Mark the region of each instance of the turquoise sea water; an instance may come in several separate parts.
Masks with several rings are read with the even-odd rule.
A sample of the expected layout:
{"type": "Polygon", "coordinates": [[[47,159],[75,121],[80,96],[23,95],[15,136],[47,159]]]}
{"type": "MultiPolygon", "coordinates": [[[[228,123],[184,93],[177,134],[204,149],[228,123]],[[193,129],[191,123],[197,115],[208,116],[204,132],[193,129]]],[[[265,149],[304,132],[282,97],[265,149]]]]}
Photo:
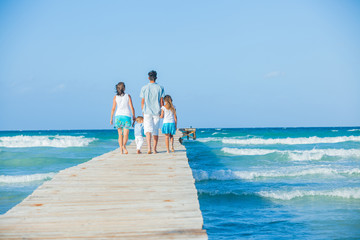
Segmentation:
{"type": "MultiPolygon", "coordinates": [[[[204,219],[204,227],[207,231],[210,239],[360,239],[360,126],[350,128],[310,128],[212,129],[197,129],[197,141],[184,141],[198,191],[199,200],[204,219]]],[[[112,130],[80,130],[78,131],[52,131],[0,132],[0,214],[4,213],[31,193],[38,186],[53,176],[58,171],[78,164],[117,148],[117,133],[112,130]]]]}
{"type": "Polygon", "coordinates": [[[45,181],[49,180],[60,170],[77,165],[105,153],[118,148],[117,137],[117,133],[113,130],[71,130],[67,131],[0,131],[0,214],[4,213],[17,204],[30,194],[40,185],[45,181]]]}

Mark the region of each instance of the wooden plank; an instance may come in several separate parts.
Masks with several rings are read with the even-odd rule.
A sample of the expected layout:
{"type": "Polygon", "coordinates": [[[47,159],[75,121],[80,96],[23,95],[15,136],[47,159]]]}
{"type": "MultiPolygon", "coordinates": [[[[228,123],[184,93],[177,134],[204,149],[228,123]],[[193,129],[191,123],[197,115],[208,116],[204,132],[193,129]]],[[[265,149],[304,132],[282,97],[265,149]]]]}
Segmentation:
{"type": "Polygon", "coordinates": [[[135,142],[128,146],[129,155],[122,155],[118,149],[94,158],[88,162],[61,171],[50,180],[44,183],[22,202],[0,217],[0,239],[7,239],[148,239],[207,239],[206,231],[202,229],[203,223],[192,172],[189,166],[185,148],[178,141],[181,133],[176,133],[174,146],[177,152],[168,154],[165,150],[164,137],[159,138],[158,154],[146,154],[146,144],[142,150],[143,154],[136,154],[135,142]]]}

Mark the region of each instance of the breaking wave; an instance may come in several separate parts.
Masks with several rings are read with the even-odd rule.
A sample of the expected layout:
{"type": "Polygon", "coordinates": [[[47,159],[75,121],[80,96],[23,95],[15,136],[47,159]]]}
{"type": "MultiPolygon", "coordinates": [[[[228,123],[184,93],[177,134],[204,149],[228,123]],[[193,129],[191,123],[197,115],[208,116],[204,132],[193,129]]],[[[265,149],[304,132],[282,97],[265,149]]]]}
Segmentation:
{"type": "Polygon", "coordinates": [[[351,130],[347,130],[350,132],[360,131],[360,129],[349,129],[351,130]]]}
{"type": "Polygon", "coordinates": [[[339,188],[341,189],[327,190],[304,190],[282,191],[278,190],[272,191],[262,191],[253,193],[251,192],[241,192],[231,191],[211,190],[213,191],[199,190],[198,193],[199,195],[218,196],[234,196],[243,197],[250,196],[248,197],[257,196],[282,200],[291,200],[296,198],[309,197],[317,197],[315,196],[322,197],[320,196],[327,197],[336,197],[348,199],[360,199],[360,188],[339,188]]]}
{"type": "Polygon", "coordinates": [[[18,135],[20,136],[6,137],[0,137],[0,147],[15,148],[38,147],[55,147],[59,148],[74,147],[81,147],[86,146],[90,143],[98,139],[95,138],[86,138],[83,136],[62,136],[58,135],[54,136],[30,136],[18,135]]]}
{"type": "Polygon", "coordinates": [[[216,132],[212,133],[212,135],[227,135],[230,133],[222,132],[216,132]]]}
{"type": "Polygon", "coordinates": [[[313,144],[324,143],[335,143],[353,141],[360,142],[360,136],[341,136],[339,137],[313,137],[291,138],[271,138],[267,139],[261,138],[246,138],[242,139],[236,138],[224,138],[216,137],[198,138],[197,140],[200,142],[210,142],[214,141],[217,142],[221,142],[225,144],[229,144],[250,145],[272,145],[276,144],[291,145],[313,144]]]}
{"type": "Polygon", "coordinates": [[[193,173],[196,181],[213,180],[234,180],[238,179],[247,180],[252,180],[262,178],[276,178],[297,177],[309,175],[331,175],[335,176],[344,175],[360,175],[360,168],[349,169],[345,169],[341,170],[325,167],[310,168],[303,168],[291,167],[289,168],[281,168],[277,170],[257,171],[240,171],[224,170],[220,170],[209,172],[201,170],[195,170],[193,173]]]}
{"type": "Polygon", "coordinates": [[[288,138],[266,139],[260,138],[242,139],[226,138],[222,139],[222,142],[226,144],[230,144],[253,145],[264,145],[281,144],[290,145],[307,144],[330,143],[335,143],[353,141],[360,141],[360,136],[341,136],[339,137],[325,137],[321,138],[321,137],[288,138]]]}
{"type": "Polygon", "coordinates": [[[262,149],[247,149],[229,148],[225,147],[221,149],[222,152],[231,154],[236,155],[266,155],[271,153],[280,152],[281,152],[280,150],[262,149]]]}
{"type": "Polygon", "coordinates": [[[257,193],[261,196],[268,198],[272,198],[282,200],[291,200],[295,198],[299,198],[311,196],[316,196],[337,197],[349,199],[360,199],[360,188],[340,188],[342,189],[328,190],[321,190],[317,191],[313,190],[305,190],[283,191],[262,191],[257,193]]]}
{"type": "Polygon", "coordinates": [[[16,183],[24,183],[36,181],[42,181],[49,180],[54,177],[56,173],[52,172],[50,173],[39,174],[25,175],[16,175],[12,176],[8,175],[0,175],[0,184],[3,183],[7,184],[16,183]]]}
{"type": "Polygon", "coordinates": [[[226,153],[236,155],[265,155],[273,153],[287,154],[291,160],[299,161],[314,160],[321,160],[324,156],[347,157],[360,157],[360,149],[323,149],[301,150],[286,150],[264,149],[249,149],[229,148],[225,147],[220,150],[226,153]]]}

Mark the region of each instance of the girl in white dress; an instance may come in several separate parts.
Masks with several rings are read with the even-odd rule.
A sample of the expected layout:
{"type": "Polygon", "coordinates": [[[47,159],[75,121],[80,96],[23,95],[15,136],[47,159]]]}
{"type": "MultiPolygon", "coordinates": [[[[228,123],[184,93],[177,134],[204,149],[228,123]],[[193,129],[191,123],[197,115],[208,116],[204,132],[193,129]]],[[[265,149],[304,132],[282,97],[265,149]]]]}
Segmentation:
{"type": "Polygon", "coordinates": [[[162,133],[165,134],[165,142],[166,144],[167,152],[170,153],[169,146],[169,139],[171,142],[171,151],[174,152],[174,148],[173,143],[174,145],[174,139],[173,135],[175,135],[177,127],[177,117],[176,110],[173,104],[172,99],[170,95],[166,95],[164,98],[165,106],[161,106],[161,113],[160,118],[164,118],[163,123],[162,129],[162,133]]]}

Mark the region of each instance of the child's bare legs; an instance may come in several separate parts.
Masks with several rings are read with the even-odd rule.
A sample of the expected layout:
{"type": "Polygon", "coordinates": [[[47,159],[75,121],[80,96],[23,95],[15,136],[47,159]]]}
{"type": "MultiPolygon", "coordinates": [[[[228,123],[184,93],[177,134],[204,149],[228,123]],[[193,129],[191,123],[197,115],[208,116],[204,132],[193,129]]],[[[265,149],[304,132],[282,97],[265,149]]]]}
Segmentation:
{"type": "Polygon", "coordinates": [[[122,128],[118,128],[118,140],[120,149],[121,151],[121,155],[123,152],[123,137],[122,128]]]}
{"type": "Polygon", "coordinates": [[[169,146],[169,140],[170,134],[165,134],[165,141],[167,152],[168,153],[170,153],[169,146]]]}
{"type": "Polygon", "coordinates": [[[123,145],[124,153],[127,154],[128,154],[128,152],[126,148],[126,146],[128,139],[129,133],[129,129],[124,128],[123,131],[124,135],[123,133],[123,145]]]}
{"type": "Polygon", "coordinates": [[[171,151],[174,152],[175,151],[174,148],[174,139],[173,135],[170,134],[171,147],[171,151]]]}
{"type": "Polygon", "coordinates": [[[148,154],[151,154],[151,133],[150,132],[146,132],[146,139],[148,147],[148,154]]]}
{"type": "Polygon", "coordinates": [[[158,139],[158,135],[153,135],[154,143],[154,153],[157,153],[157,149],[158,139]]]}

